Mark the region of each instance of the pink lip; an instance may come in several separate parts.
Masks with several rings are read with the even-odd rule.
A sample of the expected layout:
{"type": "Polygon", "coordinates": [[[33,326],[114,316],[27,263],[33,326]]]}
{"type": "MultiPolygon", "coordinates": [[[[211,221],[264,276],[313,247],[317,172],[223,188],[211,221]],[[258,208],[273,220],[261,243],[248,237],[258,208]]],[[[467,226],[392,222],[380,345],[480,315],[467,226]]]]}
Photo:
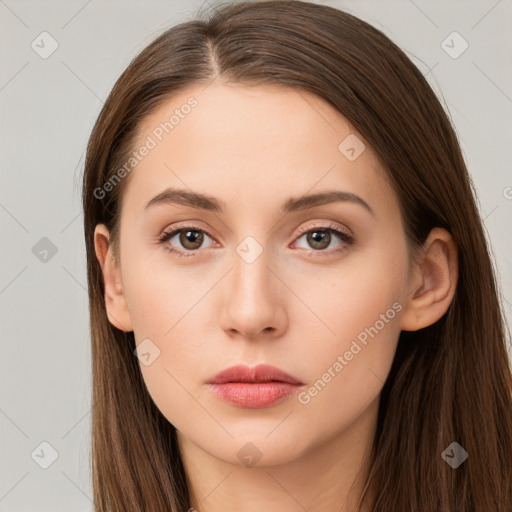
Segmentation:
{"type": "Polygon", "coordinates": [[[207,382],[215,393],[221,398],[237,406],[249,408],[259,408],[269,406],[279,402],[295,392],[303,383],[276,367],[263,364],[252,368],[242,365],[233,366],[219,373],[207,382]]]}

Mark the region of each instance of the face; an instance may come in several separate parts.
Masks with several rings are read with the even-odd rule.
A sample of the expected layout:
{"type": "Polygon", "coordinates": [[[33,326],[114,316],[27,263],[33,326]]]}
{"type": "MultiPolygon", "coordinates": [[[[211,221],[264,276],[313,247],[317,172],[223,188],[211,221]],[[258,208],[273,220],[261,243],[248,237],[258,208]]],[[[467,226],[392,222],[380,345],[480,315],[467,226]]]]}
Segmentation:
{"type": "MultiPolygon", "coordinates": [[[[409,289],[409,257],[398,202],[376,154],[344,117],[326,102],[310,93],[277,86],[235,86],[216,83],[188,88],[147,117],[140,126],[135,151],[145,145],[149,148],[131,172],[122,204],[120,240],[120,274],[129,322],[117,327],[134,331],[136,343],[145,349],[139,363],[149,393],[162,413],[190,443],[215,457],[234,464],[241,464],[240,450],[252,443],[259,451],[260,464],[277,464],[301,456],[348,430],[378,399],[395,354],[402,311],[409,289]],[[301,382],[296,386],[267,385],[248,391],[250,384],[220,387],[232,400],[220,396],[207,382],[222,370],[235,365],[255,366],[261,364],[273,365],[301,382]],[[187,192],[186,196],[161,196],[169,188],[187,192]],[[193,194],[206,194],[207,198],[190,204],[193,194]],[[307,199],[331,191],[332,195],[307,199]]],[[[113,316],[123,317],[112,305],[113,316]]]]}

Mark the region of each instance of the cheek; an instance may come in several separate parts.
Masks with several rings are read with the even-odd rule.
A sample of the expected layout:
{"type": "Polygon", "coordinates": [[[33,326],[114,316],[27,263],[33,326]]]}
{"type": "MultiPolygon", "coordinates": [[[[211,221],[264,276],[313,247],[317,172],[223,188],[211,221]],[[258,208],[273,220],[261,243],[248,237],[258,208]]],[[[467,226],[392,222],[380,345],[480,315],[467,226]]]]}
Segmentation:
{"type": "Polygon", "coordinates": [[[297,398],[304,415],[310,419],[310,428],[323,432],[326,436],[347,428],[379,397],[390,370],[393,361],[400,330],[399,318],[402,307],[399,301],[394,300],[393,287],[382,281],[380,287],[368,286],[361,280],[357,280],[357,293],[342,293],[338,286],[330,287],[330,293],[323,297],[324,309],[319,309],[325,322],[335,334],[324,330],[322,336],[317,336],[318,342],[311,345],[314,349],[305,350],[301,357],[307,377],[307,385],[297,398]]]}
{"type": "Polygon", "coordinates": [[[308,387],[298,401],[308,408],[328,411],[333,403],[341,405],[341,409],[334,409],[327,415],[333,423],[358,414],[379,394],[391,368],[400,332],[400,316],[403,309],[403,293],[406,283],[407,261],[405,246],[396,240],[395,251],[375,250],[367,253],[325,273],[315,273],[315,277],[301,281],[301,287],[297,294],[308,299],[307,304],[322,321],[315,323],[315,334],[306,324],[306,319],[297,330],[308,331],[319,341],[319,345],[304,346],[300,358],[307,362],[308,387]]]}
{"type": "Polygon", "coordinates": [[[403,300],[407,282],[407,256],[405,247],[400,240],[391,240],[387,248],[384,243],[377,245],[373,248],[355,253],[338,264],[330,267],[319,267],[313,271],[300,268],[291,269],[286,277],[287,281],[292,282],[294,291],[305,302],[312,314],[303,317],[297,316],[294,321],[307,321],[312,326],[316,316],[320,330],[316,335],[321,337],[333,348],[341,350],[349,340],[353,339],[377,322],[378,331],[387,332],[390,324],[398,322],[400,306],[394,304],[403,300]]]}
{"type": "Polygon", "coordinates": [[[344,373],[347,377],[366,379],[369,369],[375,369],[376,374],[385,380],[387,367],[391,363],[400,331],[400,312],[403,308],[400,299],[399,289],[389,282],[383,279],[376,284],[361,278],[356,280],[348,279],[343,282],[344,286],[334,284],[330,286],[327,293],[308,295],[311,309],[317,311],[320,318],[322,327],[308,328],[303,322],[302,327],[303,332],[309,331],[313,337],[321,341],[322,350],[304,352],[303,357],[311,363],[314,361],[316,376],[321,372],[327,371],[341,355],[343,359],[344,373]],[[344,370],[350,367],[351,371],[344,370]]]}
{"type": "Polygon", "coordinates": [[[163,248],[157,248],[137,256],[127,259],[123,269],[125,290],[130,314],[133,322],[135,337],[138,342],[145,338],[160,340],[164,343],[171,338],[181,322],[189,316],[194,314],[194,306],[211,285],[192,269],[173,264],[173,260],[165,252],[163,248]]]}
{"type": "Polygon", "coordinates": [[[142,257],[132,259],[132,267],[127,260],[123,271],[126,275],[125,289],[133,325],[141,372],[148,391],[156,405],[170,422],[180,426],[193,411],[197,415],[197,401],[200,397],[197,384],[209,375],[199,372],[198,367],[204,367],[201,361],[211,362],[218,354],[213,347],[207,346],[205,332],[210,328],[212,317],[207,315],[209,300],[208,292],[213,285],[211,276],[202,276],[196,271],[182,267],[173,267],[169,262],[157,264],[138,264],[151,259],[142,257]]]}

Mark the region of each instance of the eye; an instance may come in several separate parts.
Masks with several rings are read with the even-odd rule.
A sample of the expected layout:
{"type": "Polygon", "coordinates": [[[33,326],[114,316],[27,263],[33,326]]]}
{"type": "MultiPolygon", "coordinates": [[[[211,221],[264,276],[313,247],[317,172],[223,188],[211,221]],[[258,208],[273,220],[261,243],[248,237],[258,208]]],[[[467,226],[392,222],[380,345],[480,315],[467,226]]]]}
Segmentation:
{"type": "MultiPolygon", "coordinates": [[[[310,250],[310,253],[335,253],[343,251],[353,244],[355,240],[353,236],[347,233],[336,226],[331,224],[326,226],[319,226],[312,228],[304,228],[299,231],[299,236],[295,239],[298,241],[305,236],[306,240],[310,247],[301,247],[310,250]],[[340,242],[337,248],[328,251],[324,250],[329,247],[333,241],[333,233],[340,242]]],[[[213,238],[204,230],[196,226],[190,225],[184,225],[174,228],[162,234],[158,241],[162,244],[167,251],[181,257],[195,257],[205,240],[205,236],[213,240],[213,238]],[[177,238],[176,243],[181,244],[182,249],[166,242],[171,242],[173,238],[177,238]]]]}
{"type": "Polygon", "coordinates": [[[344,251],[351,245],[354,243],[354,237],[350,235],[333,224],[326,226],[319,226],[312,228],[304,228],[299,231],[300,235],[296,240],[298,241],[304,237],[309,247],[303,247],[301,248],[313,250],[312,252],[328,252],[328,253],[344,251]],[[337,237],[341,242],[331,251],[325,251],[337,237]]]}
{"type": "Polygon", "coordinates": [[[188,225],[174,228],[168,232],[164,232],[159,239],[159,243],[161,243],[167,251],[185,257],[196,256],[193,253],[199,249],[203,243],[206,235],[208,238],[212,238],[206,231],[195,226],[188,225]],[[176,237],[178,242],[182,245],[183,249],[172,246],[165,242],[170,241],[176,237]]]}

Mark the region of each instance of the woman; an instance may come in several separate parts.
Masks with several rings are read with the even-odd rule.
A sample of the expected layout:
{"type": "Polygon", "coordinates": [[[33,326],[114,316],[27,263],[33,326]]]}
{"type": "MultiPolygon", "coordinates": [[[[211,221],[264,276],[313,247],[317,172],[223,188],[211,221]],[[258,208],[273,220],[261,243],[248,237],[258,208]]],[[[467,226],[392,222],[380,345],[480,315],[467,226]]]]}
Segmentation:
{"type": "Polygon", "coordinates": [[[97,511],[276,510],[403,512],[512,510],[512,450],[511,373],[494,273],[470,180],[455,133],[433,90],[404,53],[381,32],[356,17],[330,7],[293,1],[236,2],[218,9],[208,20],[194,20],[169,29],[140,53],[117,81],[96,122],[87,149],[83,194],[90,303],[93,370],[92,468],[95,504],[97,511]]]}

